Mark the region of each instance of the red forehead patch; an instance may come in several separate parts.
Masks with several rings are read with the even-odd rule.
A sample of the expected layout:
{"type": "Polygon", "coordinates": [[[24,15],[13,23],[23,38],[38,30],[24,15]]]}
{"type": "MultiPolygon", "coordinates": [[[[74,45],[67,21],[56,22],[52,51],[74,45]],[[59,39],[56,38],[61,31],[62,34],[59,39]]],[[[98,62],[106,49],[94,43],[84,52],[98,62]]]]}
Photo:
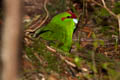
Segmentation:
{"type": "Polygon", "coordinates": [[[73,13],[70,11],[67,12],[70,14],[71,14],[71,18],[77,18],[77,16],[73,13]]]}

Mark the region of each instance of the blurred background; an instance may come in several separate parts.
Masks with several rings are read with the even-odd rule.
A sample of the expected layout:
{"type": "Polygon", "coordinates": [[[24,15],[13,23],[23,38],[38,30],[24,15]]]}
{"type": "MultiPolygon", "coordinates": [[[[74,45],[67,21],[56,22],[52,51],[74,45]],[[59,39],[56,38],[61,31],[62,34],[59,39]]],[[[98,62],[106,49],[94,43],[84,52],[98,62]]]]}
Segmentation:
{"type": "MultiPolygon", "coordinates": [[[[24,35],[23,37],[19,36],[22,46],[22,50],[20,47],[20,53],[16,55],[22,54],[20,59],[17,59],[18,65],[21,69],[19,71],[20,80],[119,80],[120,78],[120,44],[119,33],[120,23],[118,23],[120,20],[119,16],[120,14],[120,1],[118,0],[23,0],[23,2],[21,14],[25,14],[22,18],[22,26],[24,29],[23,33],[22,30],[20,33],[24,35]],[[73,36],[73,40],[70,52],[67,55],[65,52],[58,49],[54,48],[47,47],[46,42],[38,37],[33,37],[33,36],[38,29],[48,24],[52,18],[56,15],[66,11],[71,11],[76,14],[79,20],[79,23],[78,23],[75,31],[73,36]]],[[[4,9],[2,6],[2,0],[0,3],[0,52],[1,50],[1,44],[3,44],[1,41],[1,34],[3,35],[1,30],[2,26],[4,23],[4,13],[5,15],[4,9]]],[[[0,61],[0,69],[1,67],[2,63],[0,61]]],[[[12,40],[11,36],[9,39],[12,40]]],[[[13,47],[13,45],[10,46],[13,47]]],[[[1,53],[0,56],[1,58],[1,53]]]]}

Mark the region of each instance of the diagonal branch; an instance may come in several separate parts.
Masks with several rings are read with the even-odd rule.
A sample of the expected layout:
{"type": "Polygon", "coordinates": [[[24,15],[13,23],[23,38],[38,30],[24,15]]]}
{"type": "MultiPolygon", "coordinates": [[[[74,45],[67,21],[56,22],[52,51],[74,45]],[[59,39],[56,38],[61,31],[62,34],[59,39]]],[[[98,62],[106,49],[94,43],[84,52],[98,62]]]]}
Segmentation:
{"type": "Polygon", "coordinates": [[[102,0],[103,5],[102,5],[96,1],[94,0],[90,0],[101,7],[105,9],[113,16],[117,19],[118,18],[116,14],[109,9],[106,5],[104,0],[102,0]]]}

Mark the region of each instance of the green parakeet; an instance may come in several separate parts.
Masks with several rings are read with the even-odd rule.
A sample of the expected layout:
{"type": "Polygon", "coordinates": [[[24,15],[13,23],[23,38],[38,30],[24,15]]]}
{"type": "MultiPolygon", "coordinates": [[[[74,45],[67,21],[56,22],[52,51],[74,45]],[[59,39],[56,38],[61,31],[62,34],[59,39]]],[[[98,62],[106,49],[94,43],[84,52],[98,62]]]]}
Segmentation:
{"type": "Polygon", "coordinates": [[[68,12],[64,12],[59,14],[52,18],[52,19],[46,26],[42,27],[38,30],[36,31],[35,36],[39,34],[39,36],[45,40],[47,40],[49,42],[50,46],[52,46],[60,49],[66,52],[69,52],[72,44],[72,38],[74,30],[78,21],[76,15],[73,13],[69,11],[68,12]]]}

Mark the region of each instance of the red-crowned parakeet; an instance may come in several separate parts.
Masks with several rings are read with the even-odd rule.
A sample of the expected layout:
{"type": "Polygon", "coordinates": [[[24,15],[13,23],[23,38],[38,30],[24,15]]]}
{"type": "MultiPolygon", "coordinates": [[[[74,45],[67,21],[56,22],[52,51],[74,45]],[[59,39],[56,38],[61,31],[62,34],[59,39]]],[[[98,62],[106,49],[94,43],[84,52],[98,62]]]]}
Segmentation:
{"type": "Polygon", "coordinates": [[[35,35],[36,35],[40,34],[38,35],[43,39],[48,41],[51,47],[52,46],[56,48],[58,48],[66,52],[69,52],[72,44],[72,38],[74,30],[76,27],[77,22],[78,24],[77,16],[73,13],[70,11],[66,12],[64,12],[59,14],[52,18],[52,19],[46,26],[42,27],[38,30],[36,31],[35,35]]]}

